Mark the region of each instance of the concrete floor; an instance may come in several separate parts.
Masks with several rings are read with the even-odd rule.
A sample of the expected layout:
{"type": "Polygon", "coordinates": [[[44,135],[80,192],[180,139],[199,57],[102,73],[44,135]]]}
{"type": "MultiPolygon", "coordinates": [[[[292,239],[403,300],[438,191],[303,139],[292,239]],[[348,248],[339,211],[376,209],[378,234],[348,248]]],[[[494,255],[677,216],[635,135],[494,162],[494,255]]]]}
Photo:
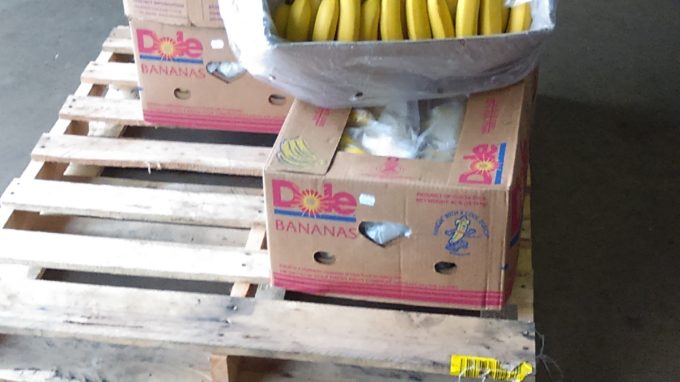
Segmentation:
{"type": "MultiPolygon", "coordinates": [[[[680,376],[680,240],[679,183],[680,111],[680,4],[675,0],[638,1],[634,0],[591,1],[575,0],[560,2],[559,26],[542,59],[539,98],[532,143],[534,252],[536,283],[536,320],[548,343],[544,351],[558,361],[570,381],[674,381],[680,376]]],[[[120,0],[77,1],[3,0],[0,4],[0,39],[4,48],[0,60],[0,185],[3,189],[27,164],[30,152],[39,135],[50,128],[65,97],[77,87],[82,68],[98,54],[100,44],[113,26],[125,23],[120,0]]]]}

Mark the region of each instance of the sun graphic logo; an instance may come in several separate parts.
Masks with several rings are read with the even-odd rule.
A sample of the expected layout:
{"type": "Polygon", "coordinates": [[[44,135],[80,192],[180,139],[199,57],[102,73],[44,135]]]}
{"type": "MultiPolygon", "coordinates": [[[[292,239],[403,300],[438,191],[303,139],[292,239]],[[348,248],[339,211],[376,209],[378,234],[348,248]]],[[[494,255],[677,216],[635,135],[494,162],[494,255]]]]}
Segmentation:
{"type": "Polygon", "coordinates": [[[165,37],[159,40],[158,49],[158,55],[165,60],[171,60],[177,56],[177,51],[176,42],[172,39],[165,37]]]}
{"type": "Polygon", "coordinates": [[[161,61],[169,61],[178,63],[193,64],[203,64],[203,46],[199,39],[193,38],[185,38],[183,31],[177,31],[175,38],[165,36],[161,37],[157,35],[154,31],[147,29],[137,29],[136,33],[138,50],[140,51],[140,60],[161,61]]]}
{"type": "Polygon", "coordinates": [[[292,181],[279,179],[273,179],[271,183],[272,199],[274,210],[274,214],[295,217],[308,218],[346,222],[356,222],[356,218],[355,213],[358,205],[355,197],[351,194],[347,192],[334,192],[332,184],[328,183],[323,184],[323,192],[313,189],[302,189],[292,181]]]}
{"type": "Polygon", "coordinates": [[[300,193],[299,200],[299,207],[302,212],[307,215],[312,216],[317,216],[323,211],[324,203],[323,197],[318,191],[314,190],[305,190],[300,193]]]}
{"type": "Polygon", "coordinates": [[[506,142],[499,144],[481,144],[472,149],[472,153],[464,156],[463,159],[470,161],[469,169],[459,176],[459,182],[466,184],[500,184],[502,181],[503,168],[506,149],[506,142]]]}

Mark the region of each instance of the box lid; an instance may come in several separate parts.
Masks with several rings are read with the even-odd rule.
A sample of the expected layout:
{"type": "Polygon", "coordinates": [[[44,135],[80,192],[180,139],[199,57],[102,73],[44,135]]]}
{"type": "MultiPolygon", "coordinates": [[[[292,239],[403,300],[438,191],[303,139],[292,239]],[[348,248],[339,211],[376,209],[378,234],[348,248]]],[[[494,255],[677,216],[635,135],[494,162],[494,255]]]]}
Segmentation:
{"type": "Polygon", "coordinates": [[[219,12],[219,7],[218,0],[124,0],[124,9],[125,13],[128,18],[143,21],[152,21],[165,24],[187,26],[194,26],[212,28],[224,28],[223,22],[219,12]]]}
{"type": "Polygon", "coordinates": [[[331,110],[316,107],[301,101],[295,100],[275,144],[267,166],[267,170],[320,175],[326,174],[333,160],[350,112],[350,108],[331,110]]]}

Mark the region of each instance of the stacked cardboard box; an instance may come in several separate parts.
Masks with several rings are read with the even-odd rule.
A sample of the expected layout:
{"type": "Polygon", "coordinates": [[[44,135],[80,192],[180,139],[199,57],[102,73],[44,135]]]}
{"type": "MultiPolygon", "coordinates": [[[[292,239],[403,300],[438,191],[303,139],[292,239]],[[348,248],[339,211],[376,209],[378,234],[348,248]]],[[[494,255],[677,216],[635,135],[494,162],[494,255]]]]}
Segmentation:
{"type": "Polygon", "coordinates": [[[255,80],[248,74],[240,70],[230,49],[222,20],[220,16],[217,0],[124,0],[125,14],[129,17],[135,48],[135,59],[138,68],[145,121],[156,125],[269,133],[278,132],[292,103],[292,98],[282,92],[255,80]],[[225,68],[237,76],[233,77],[218,70],[218,63],[227,62],[225,68]]]}
{"type": "Polygon", "coordinates": [[[446,163],[423,160],[357,155],[337,150],[350,110],[328,110],[297,101],[289,114],[265,169],[265,185],[267,209],[267,233],[275,285],[294,291],[359,299],[482,310],[501,309],[512,289],[519,250],[524,190],[528,168],[529,130],[534,101],[535,77],[512,86],[470,96],[454,160],[446,163]],[[398,223],[410,228],[409,235],[387,245],[378,245],[365,235],[366,224],[382,222],[398,223]],[[305,162],[286,160],[291,141],[308,151],[305,162]]]}

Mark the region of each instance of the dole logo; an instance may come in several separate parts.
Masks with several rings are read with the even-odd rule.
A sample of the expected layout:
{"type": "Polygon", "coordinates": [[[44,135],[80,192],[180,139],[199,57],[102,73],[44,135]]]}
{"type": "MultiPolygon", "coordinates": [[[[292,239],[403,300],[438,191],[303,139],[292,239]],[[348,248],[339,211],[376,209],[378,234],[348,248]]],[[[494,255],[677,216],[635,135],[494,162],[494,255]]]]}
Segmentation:
{"type": "Polygon", "coordinates": [[[146,29],[137,29],[137,44],[140,54],[140,59],[144,60],[161,61],[169,61],[181,63],[199,64],[203,64],[202,53],[203,55],[203,45],[197,38],[189,38],[185,40],[184,32],[178,31],[175,39],[168,37],[159,37],[154,31],[146,29]]]}
{"type": "Polygon", "coordinates": [[[498,145],[492,144],[481,144],[473,148],[471,154],[464,155],[463,159],[470,161],[469,169],[459,176],[459,183],[468,184],[483,184],[481,185],[501,184],[507,143],[502,143],[498,145]]]}
{"type": "Polygon", "coordinates": [[[274,214],[298,217],[337,221],[348,222],[356,222],[355,212],[357,207],[357,200],[352,194],[345,192],[334,193],[332,184],[328,183],[324,183],[322,193],[314,189],[307,189],[301,190],[295,183],[285,180],[280,180],[274,179],[272,183],[274,214]]]}

